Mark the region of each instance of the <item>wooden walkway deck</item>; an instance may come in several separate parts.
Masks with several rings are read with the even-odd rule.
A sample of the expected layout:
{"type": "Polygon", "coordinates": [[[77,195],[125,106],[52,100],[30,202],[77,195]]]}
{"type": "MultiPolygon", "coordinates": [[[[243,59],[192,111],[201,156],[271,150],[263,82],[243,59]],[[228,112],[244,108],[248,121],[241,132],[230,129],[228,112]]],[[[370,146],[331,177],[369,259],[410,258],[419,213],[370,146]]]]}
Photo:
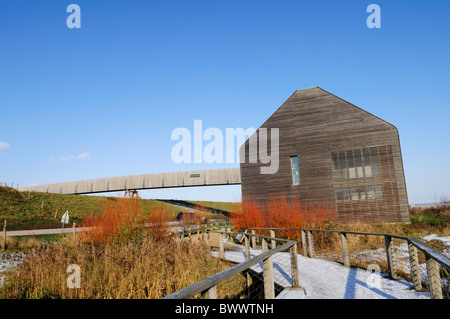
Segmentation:
{"type": "MultiPolygon", "coordinates": [[[[342,264],[317,258],[311,258],[298,255],[298,265],[301,289],[292,289],[292,280],[290,277],[290,266],[288,253],[277,253],[273,257],[274,280],[279,285],[286,288],[282,293],[278,294],[277,298],[282,299],[430,299],[429,293],[415,291],[412,284],[402,280],[392,280],[385,274],[373,273],[363,269],[343,266],[342,264]]],[[[245,254],[244,249],[240,246],[232,244],[235,250],[225,250],[225,259],[239,263],[245,261],[245,254]]],[[[253,266],[251,269],[259,273],[262,273],[262,262],[253,266]]],[[[251,249],[250,253],[252,258],[263,251],[256,249],[251,249]]],[[[213,255],[218,256],[218,252],[212,252],[213,255]]]]}

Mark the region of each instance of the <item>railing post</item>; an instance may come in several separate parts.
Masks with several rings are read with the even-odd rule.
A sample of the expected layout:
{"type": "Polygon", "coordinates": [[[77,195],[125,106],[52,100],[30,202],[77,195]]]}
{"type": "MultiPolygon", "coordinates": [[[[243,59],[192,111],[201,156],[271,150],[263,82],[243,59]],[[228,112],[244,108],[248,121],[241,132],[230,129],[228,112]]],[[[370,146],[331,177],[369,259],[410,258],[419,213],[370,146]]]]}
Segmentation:
{"type": "MultiPolygon", "coordinates": [[[[247,260],[251,259],[250,248],[250,243],[249,236],[246,234],[244,234],[245,250],[245,259],[247,260]]],[[[246,271],[245,272],[246,276],[246,280],[248,293],[250,293],[249,290],[252,283],[252,279],[250,274],[248,270],[246,271]]]]}
{"type": "Polygon", "coordinates": [[[347,233],[340,233],[341,241],[342,245],[343,261],[344,266],[349,267],[350,267],[350,262],[349,255],[348,244],[347,233]]]}
{"type": "MultiPolygon", "coordinates": [[[[254,236],[251,237],[252,248],[255,249],[256,249],[256,237],[254,236]]],[[[256,233],[256,232],[253,228],[252,230],[252,234],[255,235],[256,233]]]]}
{"type": "Polygon", "coordinates": [[[220,258],[224,258],[224,251],[223,234],[221,233],[219,233],[219,256],[220,258]]]}
{"type": "Polygon", "coordinates": [[[417,249],[413,244],[412,242],[408,241],[409,259],[410,260],[411,278],[413,283],[414,289],[419,292],[422,288],[421,277],[418,258],[417,249]]]}
{"type": "MultiPolygon", "coordinates": [[[[274,277],[273,276],[273,263],[272,256],[264,260],[263,261],[263,271],[264,291],[265,299],[274,299],[275,297],[274,277]]],[[[266,239],[262,238],[262,251],[264,252],[268,250],[268,245],[266,239]]]]}
{"type": "MultiPolygon", "coordinates": [[[[272,250],[274,248],[276,248],[276,242],[273,238],[271,241],[271,246],[272,250]]],[[[270,237],[275,238],[275,230],[271,229],[270,232],[270,237]]]]}
{"type": "Polygon", "coordinates": [[[205,298],[212,299],[217,299],[217,290],[215,285],[207,290],[201,293],[203,299],[207,299],[205,298]]]}
{"type": "Polygon", "coordinates": [[[251,258],[250,253],[250,247],[248,235],[244,235],[245,248],[245,252],[246,260],[250,259],[251,258]]]}
{"type": "Polygon", "coordinates": [[[299,278],[298,264],[297,255],[297,244],[294,244],[290,249],[291,269],[292,282],[292,286],[295,288],[299,288],[300,287],[299,278]]]}
{"type": "Polygon", "coordinates": [[[2,247],[3,251],[5,251],[7,246],[6,239],[6,233],[7,221],[5,218],[4,222],[3,233],[3,240],[2,247]]]}
{"type": "Polygon", "coordinates": [[[308,236],[309,250],[309,254],[311,258],[314,257],[314,248],[313,235],[311,231],[308,231],[308,236]]]}
{"type": "Polygon", "coordinates": [[[301,230],[302,244],[303,254],[306,258],[307,256],[307,249],[306,232],[303,230],[301,230]]]}
{"type": "Polygon", "coordinates": [[[268,251],[268,246],[267,242],[265,238],[262,238],[262,252],[268,251]]]}
{"type": "Polygon", "coordinates": [[[391,278],[396,279],[397,279],[397,277],[395,271],[395,267],[393,249],[393,244],[392,237],[387,235],[385,235],[385,246],[387,258],[387,262],[389,274],[391,278]]]}
{"type": "Polygon", "coordinates": [[[263,261],[263,271],[264,291],[265,299],[274,299],[275,297],[274,279],[273,274],[273,264],[272,257],[269,257],[263,261]]]}
{"type": "Polygon", "coordinates": [[[426,263],[429,286],[429,287],[431,299],[443,299],[442,288],[441,280],[439,272],[439,266],[437,262],[433,259],[430,257],[426,255],[426,263]]]}

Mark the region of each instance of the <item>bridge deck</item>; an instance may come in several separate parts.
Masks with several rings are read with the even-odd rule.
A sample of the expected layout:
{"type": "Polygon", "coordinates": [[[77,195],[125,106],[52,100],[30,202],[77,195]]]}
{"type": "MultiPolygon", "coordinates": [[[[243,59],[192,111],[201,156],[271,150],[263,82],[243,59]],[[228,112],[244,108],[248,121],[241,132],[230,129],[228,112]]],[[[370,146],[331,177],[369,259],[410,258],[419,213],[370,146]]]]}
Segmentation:
{"type": "MultiPolygon", "coordinates": [[[[348,268],[338,263],[316,258],[309,258],[299,254],[297,257],[298,261],[300,284],[304,289],[303,291],[289,289],[292,284],[289,257],[287,253],[278,253],[273,256],[274,270],[274,278],[277,284],[289,288],[277,296],[277,298],[286,299],[295,299],[299,298],[316,299],[430,299],[429,293],[415,291],[412,284],[402,280],[393,280],[389,278],[384,274],[377,274],[358,268],[348,268]]],[[[241,262],[245,261],[245,253],[242,247],[237,250],[225,250],[225,258],[231,261],[237,262],[241,262]]],[[[262,263],[252,266],[252,270],[262,273],[262,263]]],[[[261,250],[257,250],[251,249],[251,255],[254,256],[261,253],[261,250]]]]}
{"type": "Polygon", "coordinates": [[[227,169],[222,169],[176,172],[138,175],[118,177],[105,178],[85,180],[26,187],[19,188],[19,191],[29,191],[44,192],[64,194],[84,194],[133,190],[155,189],[164,188],[182,187],[203,186],[230,185],[237,185],[241,183],[240,172],[240,168],[231,168],[227,169]]]}

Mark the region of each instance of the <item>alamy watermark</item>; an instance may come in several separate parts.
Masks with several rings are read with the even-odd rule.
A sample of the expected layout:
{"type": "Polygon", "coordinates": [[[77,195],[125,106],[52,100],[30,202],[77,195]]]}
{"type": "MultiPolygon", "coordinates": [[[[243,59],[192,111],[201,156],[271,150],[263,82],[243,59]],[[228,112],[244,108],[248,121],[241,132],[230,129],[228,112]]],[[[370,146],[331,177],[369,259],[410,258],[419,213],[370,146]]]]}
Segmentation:
{"type": "MultiPolygon", "coordinates": [[[[81,9],[79,5],[75,4],[69,4],[66,9],[66,12],[71,14],[66,18],[66,23],[67,27],[71,29],[75,28],[77,29],[81,28],[81,9]]],[[[366,12],[371,14],[367,18],[366,23],[367,27],[371,29],[377,28],[381,28],[381,7],[377,4],[371,4],[367,6],[366,12]]]]}
{"type": "Polygon", "coordinates": [[[257,131],[253,128],[244,129],[242,128],[226,128],[224,133],[221,129],[212,127],[203,130],[203,124],[202,120],[194,120],[193,134],[189,129],[180,127],[173,130],[171,136],[171,141],[179,141],[172,147],[171,154],[171,158],[174,163],[206,163],[210,164],[215,163],[244,163],[248,157],[248,163],[258,163],[263,164],[260,168],[260,174],[274,174],[278,171],[279,165],[279,128],[261,128],[257,131]],[[237,148],[245,142],[248,137],[249,142],[247,151],[243,146],[238,152],[237,148]]]}
{"type": "Polygon", "coordinates": [[[81,269],[79,265],[75,264],[69,264],[66,270],[67,273],[71,273],[67,278],[66,283],[68,288],[72,289],[73,288],[80,288],[81,286],[81,269]]]}
{"type": "Polygon", "coordinates": [[[79,5],[75,4],[71,4],[67,6],[66,11],[68,13],[72,13],[67,17],[66,22],[67,27],[71,29],[74,28],[81,28],[81,9],[79,5]]]}
{"type": "Polygon", "coordinates": [[[366,21],[366,23],[367,27],[371,29],[376,28],[381,28],[381,9],[379,5],[375,4],[371,4],[367,7],[366,11],[367,13],[371,13],[368,17],[366,21]]]}

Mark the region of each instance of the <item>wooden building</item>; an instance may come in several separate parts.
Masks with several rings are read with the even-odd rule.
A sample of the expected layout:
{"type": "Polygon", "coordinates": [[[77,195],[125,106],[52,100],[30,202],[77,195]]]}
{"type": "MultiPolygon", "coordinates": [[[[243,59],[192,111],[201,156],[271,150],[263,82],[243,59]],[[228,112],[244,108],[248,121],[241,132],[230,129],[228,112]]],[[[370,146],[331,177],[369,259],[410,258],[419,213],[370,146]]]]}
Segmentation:
{"type": "Polygon", "coordinates": [[[316,87],[297,91],[241,146],[241,180],[243,201],[252,200],[264,206],[271,197],[285,196],[290,200],[298,200],[302,203],[325,203],[331,207],[338,223],[361,222],[409,222],[408,203],[398,131],[395,126],[344,100],[320,88],[316,87]],[[261,168],[268,165],[254,160],[249,156],[254,138],[261,138],[262,128],[266,131],[269,152],[273,143],[278,143],[278,170],[272,174],[261,174],[261,168]],[[272,139],[270,131],[278,129],[278,140],[272,139]]]}

